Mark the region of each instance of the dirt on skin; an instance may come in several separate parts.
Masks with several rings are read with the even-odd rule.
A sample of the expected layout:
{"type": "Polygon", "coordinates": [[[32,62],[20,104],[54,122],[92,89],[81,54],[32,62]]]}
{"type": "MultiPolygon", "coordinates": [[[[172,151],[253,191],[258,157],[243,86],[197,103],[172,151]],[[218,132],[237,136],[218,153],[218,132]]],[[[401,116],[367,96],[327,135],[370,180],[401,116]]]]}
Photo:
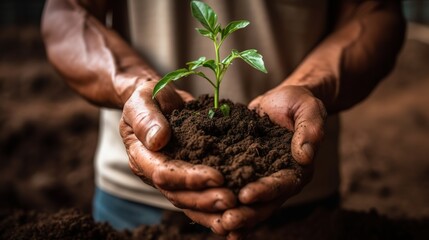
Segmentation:
{"type": "Polygon", "coordinates": [[[219,170],[225,176],[225,185],[236,193],[246,184],[286,168],[293,169],[298,176],[301,172],[301,168],[292,157],[290,145],[293,132],[272,123],[267,116],[263,117],[258,116],[255,111],[250,111],[245,105],[235,104],[228,100],[222,100],[220,104],[228,104],[231,110],[229,116],[223,116],[219,109],[213,118],[208,118],[208,112],[213,106],[213,98],[205,95],[186,104],[184,109],[174,111],[167,117],[172,127],[172,137],[169,144],[161,151],[172,159],[180,159],[195,164],[204,164],[219,170]]]}

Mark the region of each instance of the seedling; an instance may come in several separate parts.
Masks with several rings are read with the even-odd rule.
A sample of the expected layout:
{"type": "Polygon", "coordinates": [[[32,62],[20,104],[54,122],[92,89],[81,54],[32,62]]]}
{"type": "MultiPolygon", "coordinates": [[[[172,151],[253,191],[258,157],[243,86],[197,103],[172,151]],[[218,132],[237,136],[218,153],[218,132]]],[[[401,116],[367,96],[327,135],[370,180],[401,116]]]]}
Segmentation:
{"type": "Polygon", "coordinates": [[[208,81],[214,88],[214,106],[209,112],[209,117],[212,118],[215,114],[215,110],[219,108],[224,116],[228,116],[231,108],[225,104],[219,107],[219,95],[220,85],[227,70],[235,58],[240,58],[254,68],[262,72],[267,73],[262,57],[255,49],[251,49],[242,51],[232,50],[230,54],[221,61],[220,48],[227,37],[232,33],[249,25],[249,21],[243,20],[229,22],[225,28],[224,28],[219,24],[217,15],[209,5],[199,1],[191,1],[191,8],[192,16],[201,23],[203,28],[196,28],[197,32],[203,36],[208,38],[213,42],[215,53],[215,59],[206,59],[206,57],[201,57],[197,60],[186,63],[187,67],[173,71],[165,75],[156,85],[153,90],[152,98],[155,98],[156,94],[160,91],[169,83],[191,75],[197,75],[208,81]],[[201,67],[205,67],[210,69],[214,74],[214,81],[202,72],[197,70],[201,67]]]}

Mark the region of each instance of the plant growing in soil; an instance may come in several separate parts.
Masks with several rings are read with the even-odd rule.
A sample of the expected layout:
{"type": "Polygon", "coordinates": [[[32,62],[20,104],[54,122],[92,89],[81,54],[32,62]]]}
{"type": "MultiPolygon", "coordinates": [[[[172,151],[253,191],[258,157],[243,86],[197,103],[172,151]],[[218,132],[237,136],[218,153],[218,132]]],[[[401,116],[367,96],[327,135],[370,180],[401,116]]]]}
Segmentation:
{"type": "Polygon", "coordinates": [[[220,56],[220,49],[223,43],[231,33],[248,26],[249,22],[245,20],[232,21],[224,28],[219,24],[217,15],[209,5],[199,1],[191,1],[191,8],[192,16],[202,24],[203,28],[195,28],[202,36],[209,38],[213,42],[215,53],[215,59],[206,59],[206,57],[200,57],[199,59],[187,63],[187,68],[182,68],[171,72],[165,75],[156,85],[153,90],[153,98],[169,83],[191,75],[197,75],[208,81],[214,89],[214,95],[213,108],[209,110],[209,117],[211,118],[215,115],[215,111],[219,108],[221,111],[224,116],[229,116],[230,108],[228,104],[223,104],[219,107],[219,96],[220,85],[226,72],[234,59],[240,58],[254,68],[262,72],[267,73],[262,57],[255,49],[250,49],[242,51],[232,50],[230,54],[222,60],[220,56]],[[214,79],[209,78],[206,74],[198,70],[201,67],[205,67],[210,69],[214,74],[214,79]]]}
{"type": "Polygon", "coordinates": [[[179,159],[196,165],[201,164],[215,168],[223,175],[225,180],[224,185],[237,194],[245,185],[262,177],[268,176],[282,169],[289,168],[300,174],[300,167],[292,157],[290,145],[293,134],[292,132],[271,122],[268,116],[260,117],[255,111],[249,110],[244,104],[236,104],[228,100],[219,98],[219,87],[226,72],[235,58],[240,58],[254,68],[265,73],[267,72],[261,55],[254,49],[242,51],[232,50],[230,54],[221,60],[219,49],[230,34],[249,25],[248,21],[243,20],[230,22],[223,28],[218,22],[217,14],[207,4],[197,1],[191,1],[191,7],[192,15],[200,22],[203,28],[196,29],[200,34],[208,38],[213,42],[215,53],[215,59],[207,59],[203,57],[187,63],[187,67],[173,71],[164,76],[155,86],[153,92],[153,97],[169,83],[191,75],[196,75],[206,80],[213,86],[214,96],[203,95],[192,101],[187,102],[182,109],[176,109],[172,112],[165,115],[170,125],[172,132],[171,139],[161,152],[170,159],[179,159]],[[215,74],[212,79],[199,70],[204,67],[209,68],[207,72],[215,74]]]}

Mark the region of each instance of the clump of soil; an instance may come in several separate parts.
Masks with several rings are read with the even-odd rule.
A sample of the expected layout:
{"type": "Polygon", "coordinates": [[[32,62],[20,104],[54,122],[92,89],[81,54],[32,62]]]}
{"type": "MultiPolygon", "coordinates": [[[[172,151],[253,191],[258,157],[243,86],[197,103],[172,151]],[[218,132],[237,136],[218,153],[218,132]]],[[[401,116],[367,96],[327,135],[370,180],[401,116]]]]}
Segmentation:
{"type": "Polygon", "coordinates": [[[300,167],[292,157],[291,153],[290,144],[293,132],[274,124],[267,116],[261,117],[255,112],[250,110],[244,105],[234,103],[228,100],[222,100],[221,104],[227,103],[231,107],[230,116],[223,116],[220,110],[211,120],[207,115],[213,104],[213,98],[207,95],[203,95],[197,99],[186,104],[183,109],[174,111],[167,116],[173,131],[172,137],[168,145],[161,151],[173,159],[180,159],[195,164],[202,164],[210,166],[220,171],[225,177],[226,186],[236,193],[246,184],[285,168],[295,169],[297,174],[300,174],[300,167]]]}

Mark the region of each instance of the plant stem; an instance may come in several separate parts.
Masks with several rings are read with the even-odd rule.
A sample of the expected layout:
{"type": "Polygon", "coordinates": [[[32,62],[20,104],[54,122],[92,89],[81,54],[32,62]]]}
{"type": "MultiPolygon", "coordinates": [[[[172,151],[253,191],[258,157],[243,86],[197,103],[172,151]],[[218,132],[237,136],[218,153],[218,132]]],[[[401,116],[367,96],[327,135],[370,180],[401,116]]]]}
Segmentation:
{"type": "Polygon", "coordinates": [[[217,41],[215,38],[214,43],[216,57],[215,61],[216,65],[216,85],[214,91],[214,108],[217,109],[219,105],[219,91],[221,79],[222,72],[221,74],[220,58],[219,47],[220,49],[220,44],[218,45],[217,41]]]}
{"type": "Polygon", "coordinates": [[[214,90],[214,109],[217,109],[219,106],[218,107],[219,103],[219,87],[216,87],[214,90]]]}

